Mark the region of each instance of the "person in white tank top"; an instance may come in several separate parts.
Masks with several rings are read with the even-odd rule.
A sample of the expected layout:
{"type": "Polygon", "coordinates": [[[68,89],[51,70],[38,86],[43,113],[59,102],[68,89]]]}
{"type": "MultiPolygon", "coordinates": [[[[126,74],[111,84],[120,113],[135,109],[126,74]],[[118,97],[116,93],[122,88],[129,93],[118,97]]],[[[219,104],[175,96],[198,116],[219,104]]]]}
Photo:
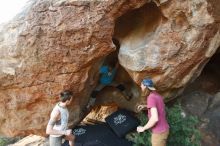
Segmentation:
{"type": "Polygon", "coordinates": [[[72,131],[70,128],[69,130],[67,124],[68,126],[69,113],[67,107],[71,103],[73,94],[72,93],[72,92],[67,90],[60,93],[60,102],[56,104],[51,113],[49,122],[48,122],[46,130],[46,134],[50,135],[49,142],[50,142],[50,146],[61,146],[62,144],[62,138],[69,140],[69,144],[70,146],[74,146],[74,143],[75,137],[72,133],[72,131]]]}

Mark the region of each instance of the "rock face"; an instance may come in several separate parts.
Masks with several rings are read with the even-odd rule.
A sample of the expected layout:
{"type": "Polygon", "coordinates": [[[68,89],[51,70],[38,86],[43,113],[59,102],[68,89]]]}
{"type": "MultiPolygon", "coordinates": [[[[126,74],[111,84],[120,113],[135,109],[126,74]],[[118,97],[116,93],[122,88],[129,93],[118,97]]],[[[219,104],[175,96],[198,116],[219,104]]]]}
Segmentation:
{"type": "Polygon", "coordinates": [[[45,138],[40,136],[34,135],[30,135],[22,139],[14,144],[8,145],[9,146],[49,146],[49,142],[48,139],[45,138]]]}
{"type": "Polygon", "coordinates": [[[89,95],[95,87],[98,77],[98,70],[104,58],[111,52],[115,51],[115,47],[112,41],[113,37],[118,40],[120,44],[119,57],[120,64],[128,71],[134,82],[139,83],[146,76],[151,76],[156,83],[157,87],[166,95],[173,95],[178,92],[191,80],[197,77],[205,64],[215,52],[220,43],[219,24],[219,9],[220,2],[216,0],[209,0],[157,1],[157,5],[149,0],[134,0],[118,1],[114,0],[92,1],[52,0],[31,0],[24,9],[14,20],[7,24],[0,26],[0,133],[7,136],[26,135],[31,133],[44,135],[47,122],[53,106],[58,100],[58,94],[64,89],[69,89],[74,92],[75,98],[70,108],[70,121],[75,125],[83,116],[82,110],[86,105],[89,99],[89,95]]]}
{"type": "Polygon", "coordinates": [[[158,8],[155,3],[145,4],[142,8],[126,14],[119,18],[116,23],[115,36],[119,41],[121,45],[119,55],[120,64],[125,67],[136,82],[140,82],[140,80],[147,76],[152,77],[159,89],[164,92],[164,95],[168,97],[174,97],[181,92],[185,85],[190,81],[194,80],[200,73],[204,66],[210,58],[216,51],[220,44],[219,23],[219,11],[217,12],[219,1],[193,0],[184,0],[180,1],[167,1],[158,8]]]}
{"type": "Polygon", "coordinates": [[[213,146],[220,145],[220,138],[219,140],[220,134],[219,130],[220,128],[219,124],[220,116],[219,114],[220,110],[220,92],[219,92],[215,95],[211,95],[205,92],[201,91],[194,91],[194,92],[184,95],[183,95],[181,104],[186,112],[190,114],[194,115],[198,117],[200,121],[200,125],[198,127],[201,133],[202,138],[201,139],[201,145],[204,146],[213,146]]]}
{"type": "Polygon", "coordinates": [[[45,128],[52,108],[58,100],[58,94],[64,89],[69,89],[73,91],[75,95],[74,101],[70,109],[71,113],[71,121],[76,124],[82,117],[81,109],[87,104],[89,95],[95,83],[93,77],[97,72],[100,62],[106,55],[115,50],[112,40],[115,19],[127,11],[139,7],[148,1],[143,0],[115,1],[96,1],[92,2],[85,1],[81,2],[65,0],[67,1],[56,0],[54,1],[44,0],[32,0],[27,5],[22,13],[18,14],[16,18],[8,24],[1,26],[0,35],[0,104],[0,133],[9,136],[33,134],[45,134],[45,128]]]}
{"type": "Polygon", "coordinates": [[[182,94],[181,97],[181,104],[183,108],[188,114],[197,116],[199,119],[200,123],[198,127],[201,133],[202,138],[201,139],[201,146],[215,146],[220,145],[220,134],[219,130],[220,128],[219,124],[220,118],[219,111],[220,113],[220,81],[219,83],[220,78],[219,65],[220,58],[220,54],[216,53],[211,59],[207,65],[206,65],[201,74],[193,83],[189,84],[182,94]]]}

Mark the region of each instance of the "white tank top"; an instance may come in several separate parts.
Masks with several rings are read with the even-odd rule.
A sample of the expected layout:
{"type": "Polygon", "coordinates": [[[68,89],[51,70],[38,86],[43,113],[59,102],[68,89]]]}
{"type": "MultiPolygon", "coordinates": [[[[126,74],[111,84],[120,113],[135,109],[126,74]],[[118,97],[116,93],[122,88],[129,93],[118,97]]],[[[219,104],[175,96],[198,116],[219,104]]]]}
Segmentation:
{"type": "MultiPolygon", "coordinates": [[[[53,128],[55,130],[57,130],[62,131],[67,129],[68,121],[69,117],[69,113],[67,108],[65,107],[63,107],[59,105],[61,103],[59,103],[54,107],[53,111],[56,110],[58,110],[60,113],[60,120],[56,122],[53,128]]],[[[50,135],[53,137],[59,137],[63,135],[61,135],[50,135]]]]}

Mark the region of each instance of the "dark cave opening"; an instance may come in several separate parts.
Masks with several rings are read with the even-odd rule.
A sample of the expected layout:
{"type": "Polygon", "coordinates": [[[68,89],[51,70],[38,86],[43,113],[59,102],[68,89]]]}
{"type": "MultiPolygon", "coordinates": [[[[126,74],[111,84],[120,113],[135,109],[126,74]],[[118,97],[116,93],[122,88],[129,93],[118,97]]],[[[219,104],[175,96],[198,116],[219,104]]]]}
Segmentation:
{"type": "Polygon", "coordinates": [[[126,95],[132,96],[131,100],[127,100],[123,93],[114,87],[110,86],[106,86],[97,93],[95,93],[96,101],[89,114],[90,115],[94,116],[91,111],[98,113],[102,111],[101,106],[110,106],[109,108],[111,109],[115,107],[119,108],[123,108],[132,111],[136,111],[136,105],[140,102],[140,98],[141,94],[140,88],[133,80],[129,74],[129,66],[137,66],[132,58],[133,55],[140,55],[136,54],[137,50],[145,47],[149,42],[153,40],[154,35],[155,35],[158,28],[164,17],[161,12],[159,7],[153,2],[149,2],[139,8],[129,11],[123,15],[116,19],[114,33],[112,38],[112,42],[115,46],[116,50],[105,57],[104,61],[103,61],[102,65],[106,65],[114,67],[116,63],[120,63],[115,76],[114,81],[124,86],[126,95]]]}
{"type": "MultiPolygon", "coordinates": [[[[107,85],[106,85],[100,89],[98,89],[98,93],[95,93],[95,97],[96,96],[101,99],[98,104],[101,105],[102,103],[106,104],[111,103],[109,104],[114,103],[119,107],[121,107],[126,108],[131,110],[131,103],[136,102],[137,99],[140,95],[139,88],[135,82],[132,79],[124,67],[120,65],[118,58],[119,48],[120,50],[120,45],[119,41],[115,38],[113,38],[112,41],[114,44],[116,48],[116,50],[108,55],[104,60],[102,66],[107,66],[110,68],[114,68],[117,70],[116,71],[115,75],[111,84],[107,85]],[[116,69],[116,65],[118,64],[118,66],[116,69]]],[[[102,76],[101,73],[99,77],[99,82],[96,88],[97,88],[102,81],[100,81],[102,76]]]]}
{"type": "MultiPolygon", "coordinates": [[[[154,2],[150,2],[137,9],[132,10],[119,17],[115,22],[115,28],[113,37],[112,41],[116,48],[116,50],[108,55],[104,60],[103,65],[107,65],[113,67],[119,62],[119,66],[116,73],[114,80],[116,82],[123,85],[126,91],[124,92],[126,96],[130,96],[134,99],[130,101],[123,101],[119,98],[114,98],[112,94],[108,100],[103,101],[105,104],[109,100],[113,100],[119,104],[118,106],[129,109],[134,111],[135,106],[138,101],[141,93],[140,89],[130,76],[128,72],[130,66],[137,66],[131,58],[135,53],[132,53],[132,51],[136,52],[136,50],[140,48],[144,48],[152,39],[155,34],[157,29],[161,22],[163,16],[158,6],[154,2]]],[[[115,91],[115,90],[103,88],[98,94],[97,96],[102,96],[103,99],[105,95],[109,90],[115,91]]],[[[121,96],[120,94],[116,96],[121,96]]],[[[110,94],[112,93],[107,93],[110,94]]]]}

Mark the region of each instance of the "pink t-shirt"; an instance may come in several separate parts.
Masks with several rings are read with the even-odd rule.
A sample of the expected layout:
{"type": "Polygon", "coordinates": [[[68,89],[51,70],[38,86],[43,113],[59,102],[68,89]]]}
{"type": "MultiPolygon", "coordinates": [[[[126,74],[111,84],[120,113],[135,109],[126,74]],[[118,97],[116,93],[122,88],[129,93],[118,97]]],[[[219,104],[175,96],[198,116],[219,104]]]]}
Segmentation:
{"type": "Polygon", "coordinates": [[[149,119],[151,117],[150,108],[155,107],[157,108],[158,114],[158,119],[159,119],[157,123],[156,123],[154,127],[151,128],[153,134],[154,133],[161,133],[167,131],[169,128],[169,126],[166,119],[165,106],[164,102],[163,101],[163,97],[156,92],[155,91],[151,92],[147,99],[148,116],[149,119]]]}

